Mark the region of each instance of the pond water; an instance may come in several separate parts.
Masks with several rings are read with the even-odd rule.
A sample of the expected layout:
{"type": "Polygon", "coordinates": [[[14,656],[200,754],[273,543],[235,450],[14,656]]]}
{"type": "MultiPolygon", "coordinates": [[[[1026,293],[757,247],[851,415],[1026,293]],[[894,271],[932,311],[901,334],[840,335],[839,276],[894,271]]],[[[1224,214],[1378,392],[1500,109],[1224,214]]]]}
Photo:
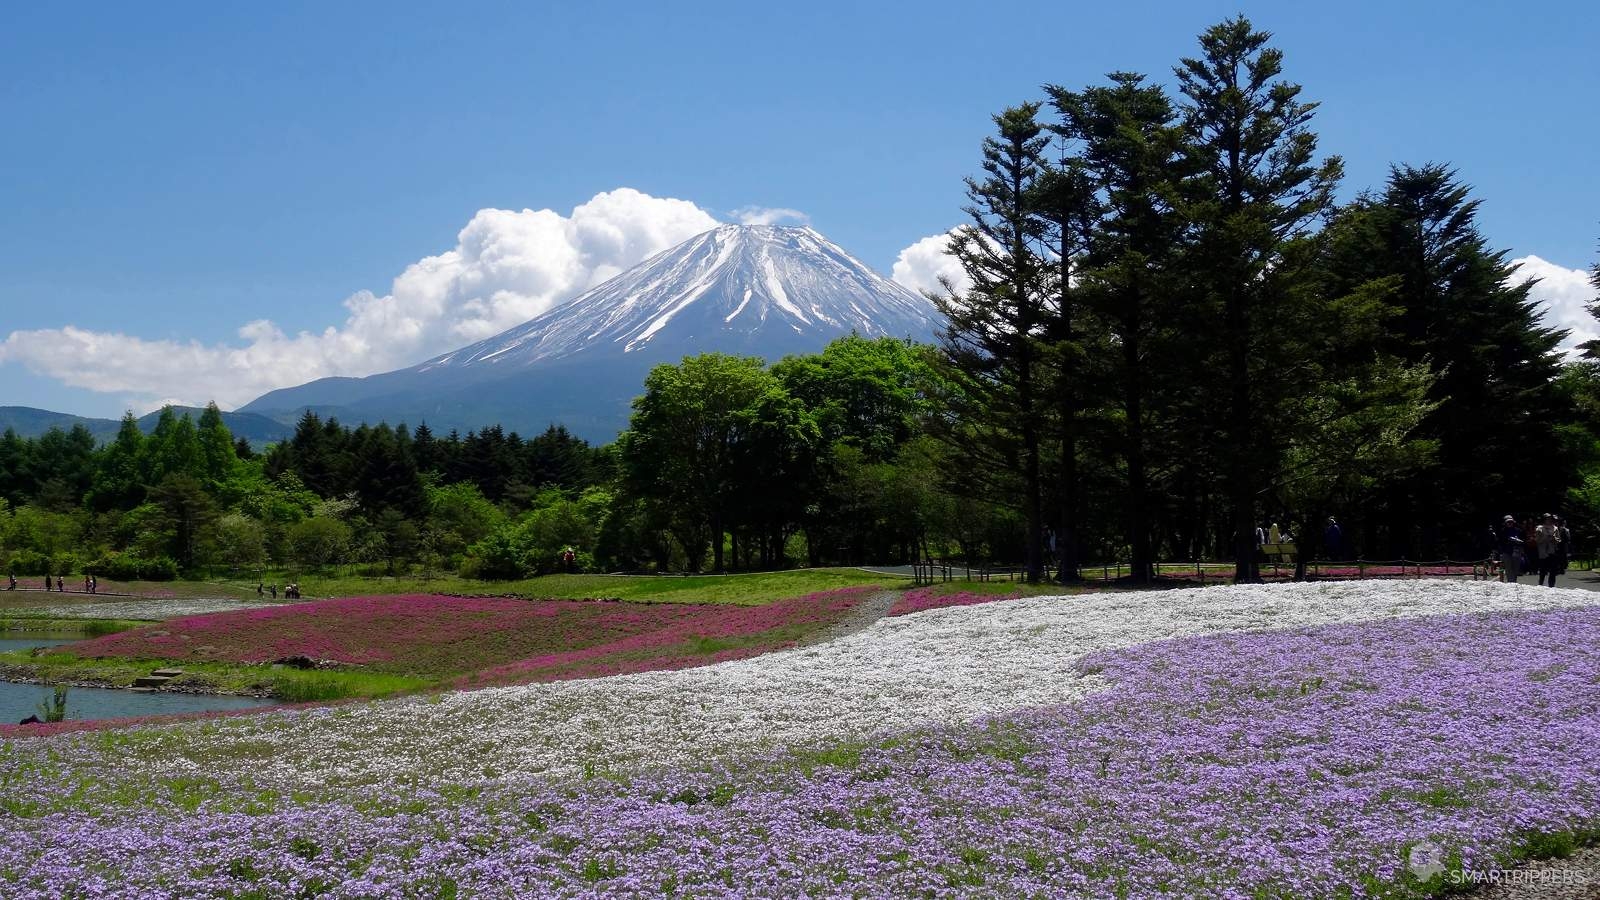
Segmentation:
{"type": "MultiPolygon", "coordinates": [[[[163,692],[136,692],[125,690],[71,687],[67,701],[67,719],[78,720],[232,710],[277,705],[273,700],[244,697],[163,692]]],[[[0,724],[13,724],[37,712],[38,705],[50,698],[53,689],[43,685],[0,681],[0,724]]],[[[79,636],[53,635],[46,633],[0,632],[0,652],[59,645],[83,639],[79,636]]]]}
{"type": "MultiPolygon", "coordinates": [[[[187,694],[157,691],[149,692],[78,687],[71,687],[67,700],[67,720],[83,720],[135,716],[144,716],[245,709],[276,705],[276,701],[247,697],[187,694]]],[[[13,724],[37,712],[37,707],[52,696],[49,686],[0,681],[0,723],[13,724]]]]}
{"type": "Polygon", "coordinates": [[[83,639],[80,637],[51,635],[47,634],[22,632],[0,632],[0,652],[6,652],[61,645],[83,639]]]}

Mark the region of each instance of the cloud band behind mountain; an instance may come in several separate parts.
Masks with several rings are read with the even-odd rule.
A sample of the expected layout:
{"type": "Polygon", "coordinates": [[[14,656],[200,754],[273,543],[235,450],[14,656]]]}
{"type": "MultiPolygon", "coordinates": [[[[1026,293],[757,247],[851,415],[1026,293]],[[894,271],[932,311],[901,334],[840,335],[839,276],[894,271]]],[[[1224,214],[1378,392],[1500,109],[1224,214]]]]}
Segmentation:
{"type": "Polygon", "coordinates": [[[598,194],[564,216],[552,210],[481,209],[459,233],[455,248],[412,264],[394,280],[387,295],[361,291],[344,300],[346,315],[342,325],[288,335],[267,319],[250,322],[237,331],[241,344],[206,344],[196,341],[148,340],[132,335],[74,327],[12,332],[0,346],[0,363],[12,362],[71,386],[124,395],[130,405],[141,410],[172,399],[195,405],[212,400],[229,409],[271,390],[333,375],[360,376],[400,367],[499,332],[536,316],[652,255],[718,225],[717,219],[693,203],[623,188],[598,194]]]}

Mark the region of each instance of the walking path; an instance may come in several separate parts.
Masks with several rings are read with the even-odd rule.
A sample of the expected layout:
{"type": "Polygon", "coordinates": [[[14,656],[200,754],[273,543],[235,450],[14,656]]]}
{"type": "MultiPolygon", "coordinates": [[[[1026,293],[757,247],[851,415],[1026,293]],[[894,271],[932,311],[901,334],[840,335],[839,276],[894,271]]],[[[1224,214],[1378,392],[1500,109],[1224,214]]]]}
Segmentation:
{"type": "Polygon", "coordinates": [[[808,646],[830,642],[863,631],[885,616],[900,596],[900,591],[888,590],[872,594],[838,622],[819,632],[799,645],[808,646]]]}
{"type": "Polygon", "coordinates": [[[1589,847],[1577,851],[1567,858],[1533,861],[1514,869],[1498,873],[1499,883],[1488,883],[1471,890],[1465,896],[1479,900],[1555,900],[1559,898],[1600,898],[1600,847],[1589,847]]]}

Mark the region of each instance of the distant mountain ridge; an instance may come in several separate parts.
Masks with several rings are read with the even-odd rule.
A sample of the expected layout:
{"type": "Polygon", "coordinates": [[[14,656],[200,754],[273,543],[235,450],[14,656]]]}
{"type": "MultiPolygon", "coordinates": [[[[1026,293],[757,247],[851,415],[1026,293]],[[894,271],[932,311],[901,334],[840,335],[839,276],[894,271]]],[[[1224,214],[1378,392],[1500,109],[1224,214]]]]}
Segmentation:
{"type": "Polygon", "coordinates": [[[492,424],[529,434],[556,423],[591,441],[610,442],[626,424],[631,402],[651,366],[710,350],[775,360],[789,354],[817,352],[833,339],[853,333],[930,341],[943,322],[931,302],[877,273],[809,227],[727,225],[708,231],[646,260],[571,301],[507,331],[408,368],[362,378],[327,378],[264,395],[239,410],[289,422],[307,409],[348,422],[428,423],[435,431],[473,429],[492,424]]]}
{"type": "MultiPolygon", "coordinates": [[[[23,406],[0,406],[0,433],[12,428],[20,437],[38,437],[53,427],[69,430],[76,425],[83,424],[98,441],[105,442],[114,438],[120,427],[120,420],[86,417],[23,406]]],[[[245,438],[258,447],[287,438],[293,431],[293,426],[260,414],[241,412],[222,412],[222,418],[235,438],[245,438]]],[[[142,431],[148,434],[153,430],[160,415],[160,410],[139,417],[138,422],[142,431]]],[[[197,421],[203,409],[190,407],[173,407],[179,415],[187,413],[197,421]]]]}

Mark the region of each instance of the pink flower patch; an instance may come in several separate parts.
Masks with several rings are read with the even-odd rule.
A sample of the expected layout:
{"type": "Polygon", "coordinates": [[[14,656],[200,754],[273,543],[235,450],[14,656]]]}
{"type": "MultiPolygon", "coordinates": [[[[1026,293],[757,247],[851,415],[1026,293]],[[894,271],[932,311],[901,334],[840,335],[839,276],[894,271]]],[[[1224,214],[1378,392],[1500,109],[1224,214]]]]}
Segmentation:
{"type": "Polygon", "coordinates": [[[931,609],[960,606],[966,606],[1019,598],[1021,593],[993,594],[981,594],[969,592],[941,593],[930,587],[906,591],[889,610],[887,616],[900,616],[931,609]]]}

